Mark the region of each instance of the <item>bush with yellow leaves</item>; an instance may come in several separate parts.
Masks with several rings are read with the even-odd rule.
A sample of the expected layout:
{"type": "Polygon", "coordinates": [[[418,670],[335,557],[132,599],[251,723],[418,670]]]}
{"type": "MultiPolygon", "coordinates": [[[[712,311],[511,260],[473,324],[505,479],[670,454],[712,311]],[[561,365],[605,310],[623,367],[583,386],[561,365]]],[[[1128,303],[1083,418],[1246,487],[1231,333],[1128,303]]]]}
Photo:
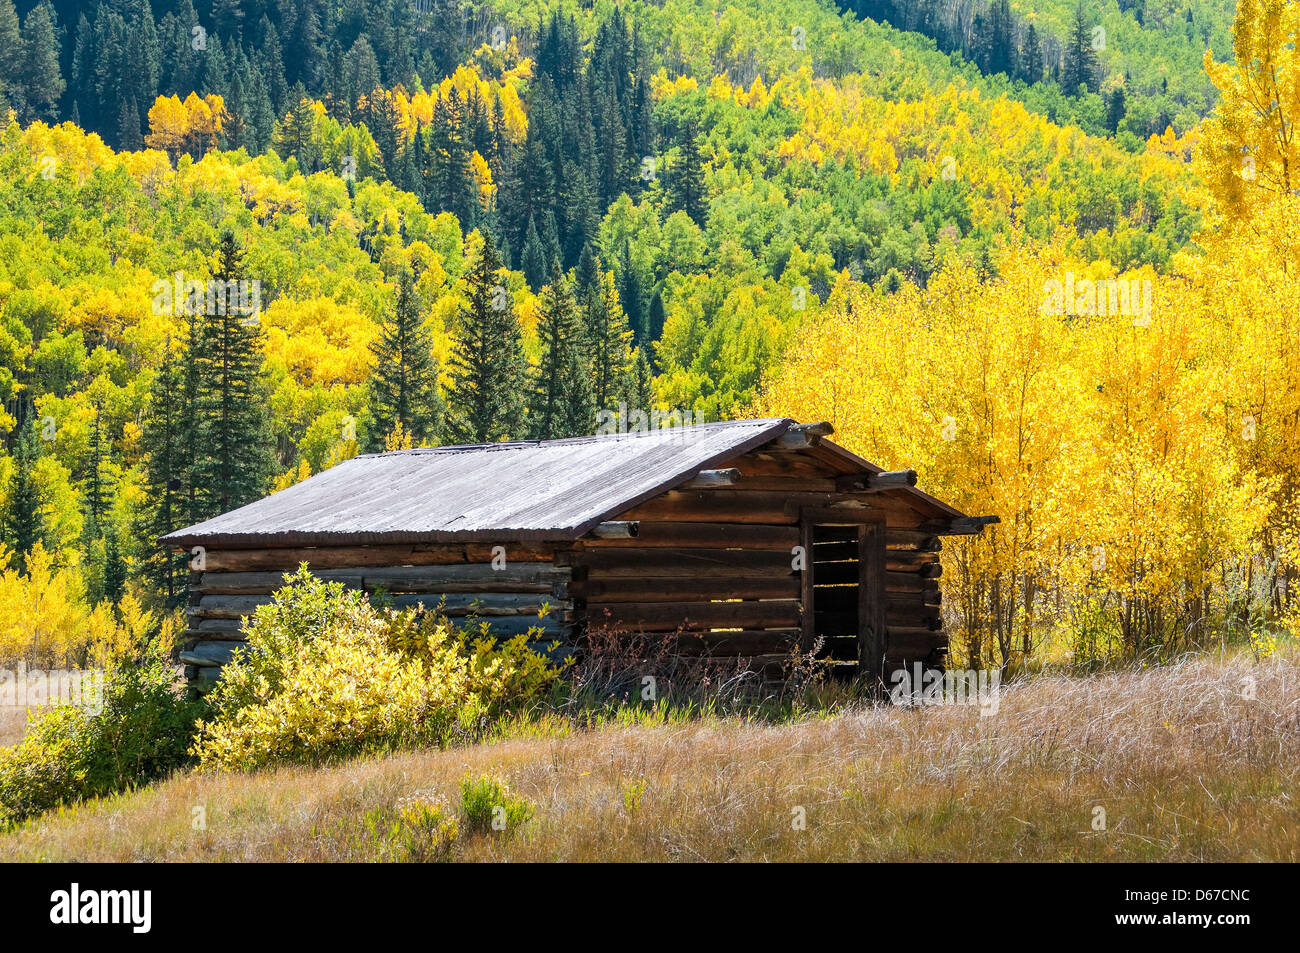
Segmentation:
{"type": "Polygon", "coordinates": [[[256,614],[247,627],[247,648],[224,668],[221,681],[211,695],[212,717],[200,724],[194,748],[202,769],[249,770],[286,762],[315,764],[360,753],[389,750],[414,745],[436,745],[475,734],[494,716],[533,697],[551,684],[560,671],[526,645],[527,635],[497,643],[483,632],[460,630],[439,614],[376,608],[360,593],[313,577],[304,566],[256,614]]]}

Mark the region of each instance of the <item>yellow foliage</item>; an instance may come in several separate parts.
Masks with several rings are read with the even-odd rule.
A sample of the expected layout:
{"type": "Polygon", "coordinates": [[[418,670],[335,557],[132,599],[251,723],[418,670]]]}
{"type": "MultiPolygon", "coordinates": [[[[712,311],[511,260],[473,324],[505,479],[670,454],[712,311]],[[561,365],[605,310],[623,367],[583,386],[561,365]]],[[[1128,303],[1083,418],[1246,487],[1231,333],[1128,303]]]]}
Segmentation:
{"type": "MultiPolygon", "coordinates": [[[[6,664],[21,661],[33,667],[58,668],[84,663],[96,634],[87,629],[88,614],[81,579],[75,566],[58,566],[53,554],[38,542],[26,556],[26,572],[20,572],[16,567],[4,568],[0,573],[0,662],[6,664]]],[[[0,551],[0,568],[9,564],[10,560],[7,552],[0,551]]]]}
{"type": "Polygon", "coordinates": [[[215,718],[201,725],[194,749],[203,769],[250,770],[280,761],[319,761],[330,757],[415,743],[440,743],[454,730],[471,730],[484,717],[532,696],[557,674],[542,656],[528,650],[524,634],[501,644],[457,630],[444,618],[371,608],[364,595],[311,578],[304,567],[268,606],[260,607],[247,629],[249,649],[227,665],[213,697],[215,718]]]}
{"type": "MultiPolygon", "coordinates": [[[[1233,596],[1225,581],[1250,572],[1241,555],[1257,551],[1274,514],[1276,477],[1252,463],[1243,440],[1237,392],[1296,389],[1241,373],[1242,363],[1263,344],[1273,363],[1251,361],[1259,373],[1289,375],[1279,335],[1260,325],[1222,321],[1220,291],[1206,292],[1185,280],[1138,273],[1116,277],[1153,284],[1151,314],[1057,313],[1047,289],[1071,271],[1082,286],[1090,267],[1060,259],[1058,248],[1037,255],[1012,250],[999,261],[999,278],[983,283],[964,266],[936,274],[925,291],[909,286],[886,297],[852,286],[838,286],[819,321],[801,337],[799,349],[769,383],[759,414],[832,421],[843,444],[888,469],[916,468],[926,490],[973,515],[998,515],[1002,521],[974,540],[953,539],[944,552],[946,602],[971,662],[1028,659],[1047,633],[1036,616],[1046,604],[1077,613],[1101,600],[1111,613],[1116,638],[1133,653],[1199,636],[1213,611],[1224,612],[1233,596]]],[[[1269,439],[1296,442],[1289,434],[1270,434],[1269,439]]]]}

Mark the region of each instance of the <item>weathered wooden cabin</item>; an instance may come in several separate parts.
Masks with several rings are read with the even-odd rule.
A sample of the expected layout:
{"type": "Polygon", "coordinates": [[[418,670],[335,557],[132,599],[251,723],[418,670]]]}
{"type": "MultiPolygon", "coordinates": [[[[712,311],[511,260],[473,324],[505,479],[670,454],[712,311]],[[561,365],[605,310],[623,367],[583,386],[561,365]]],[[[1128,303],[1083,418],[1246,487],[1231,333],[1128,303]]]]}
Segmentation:
{"type": "Polygon", "coordinates": [[[513,635],[538,625],[566,651],[580,651],[586,627],[601,625],[633,632],[677,633],[680,652],[746,657],[766,666],[820,640],[824,656],[875,674],[915,661],[941,666],[947,643],[940,610],[941,536],[978,533],[993,517],[970,517],[916,488],[914,471],[887,472],[826,439],[831,426],[765,418],[561,440],[417,449],[356,457],[255,503],[160,538],[163,545],[193,554],[188,628],[181,658],[198,684],[210,683],[239,644],[241,620],[282,583],[282,574],[305,562],[316,575],[371,592],[383,590],[399,605],[444,603],[448,615],[486,618],[498,634],[513,635]]]}

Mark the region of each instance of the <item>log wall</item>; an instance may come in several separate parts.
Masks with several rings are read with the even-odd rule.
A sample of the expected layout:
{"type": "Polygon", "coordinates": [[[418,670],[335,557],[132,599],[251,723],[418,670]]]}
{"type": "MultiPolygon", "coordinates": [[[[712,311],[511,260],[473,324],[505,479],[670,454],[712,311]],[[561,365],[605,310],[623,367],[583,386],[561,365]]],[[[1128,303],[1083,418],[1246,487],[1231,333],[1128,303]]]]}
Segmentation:
{"type": "Polygon", "coordinates": [[[503,568],[493,568],[494,551],[491,545],[423,546],[377,546],[208,550],[204,555],[204,571],[191,573],[187,629],[183,636],[181,659],[191,682],[202,692],[212,685],[235,650],[245,643],[241,620],[269,601],[271,593],[283,585],[283,576],[305,561],[316,576],[371,594],[384,593],[395,607],[442,605],[448,617],[463,619],[471,616],[490,622],[493,633],[509,637],[541,628],[541,639],[531,646],[562,657],[573,651],[574,606],[570,589],[572,571],[563,552],[557,558],[556,547],[519,543],[505,545],[503,568]],[[561,643],[559,649],[550,649],[552,640],[561,643]],[[538,617],[544,605],[549,609],[544,617],[538,617]]]}
{"type": "MultiPolygon", "coordinates": [[[[847,556],[832,552],[837,544],[818,545],[819,558],[830,562],[814,572],[821,596],[813,597],[804,587],[811,580],[794,566],[795,548],[806,544],[802,524],[805,511],[820,514],[814,522],[882,522],[885,530],[885,671],[917,661],[940,665],[947,646],[940,613],[938,538],[921,528],[925,520],[897,494],[846,491],[842,478],[857,472],[834,457],[766,450],[747,454],[726,463],[740,472],[731,483],[671,491],[616,516],[617,520],[638,522],[636,538],[582,540],[575,549],[574,610],[585,623],[633,631],[676,633],[681,652],[751,656],[758,666],[773,666],[788,658],[792,650],[808,642],[804,611],[810,597],[819,610],[813,629],[824,628],[823,656],[857,662],[857,639],[840,628],[856,626],[857,606],[845,603],[841,620],[834,600],[858,598],[832,584],[857,582],[857,562],[834,562],[847,556]]],[[[843,544],[857,552],[856,538],[843,544]]]]}

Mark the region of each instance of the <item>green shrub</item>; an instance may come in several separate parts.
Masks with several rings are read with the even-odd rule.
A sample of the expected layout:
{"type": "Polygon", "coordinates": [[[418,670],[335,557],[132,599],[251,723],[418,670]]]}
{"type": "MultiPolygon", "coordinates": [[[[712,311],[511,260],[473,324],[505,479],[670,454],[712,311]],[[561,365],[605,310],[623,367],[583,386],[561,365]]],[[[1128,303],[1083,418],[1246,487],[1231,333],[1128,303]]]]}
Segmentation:
{"type": "Polygon", "coordinates": [[[214,718],[201,724],[194,750],[203,768],[248,770],[285,762],[313,764],[350,755],[424,744],[441,744],[482,731],[494,716],[539,694],[559,673],[544,657],[527,649],[525,635],[498,644],[482,631],[461,631],[438,614],[373,607],[363,594],[313,577],[303,566],[256,614],[247,627],[248,649],[225,666],[221,680],[209,697],[214,718]]]}
{"type": "Polygon", "coordinates": [[[462,810],[466,828],[470,833],[485,834],[494,831],[513,833],[533,816],[535,808],[529,801],[511,793],[504,780],[486,775],[475,778],[465,778],[462,782],[462,810]]]}
{"type": "Polygon", "coordinates": [[[22,741],[12,748],[0,750],[0,824],[11,824],[60,805],[118,792],[160,778],[191,761],[188,751],[202,704],[186,697],[164,645],[151,645],[137,664],[123,663],[109,672],[105,681],[102,712],[93,715],[73,706],[56,707],[33,721],[22,741]]]}
{"type": "Polygon", "coordinates": [[[448,812],[442,803],[417,797],[400,800],[394,811],[376,810],[368,812],[363,821],[370,836],[371,859],[383,861],[435,862],[449,859],[459,833],[457,818],[448,812]]]}

